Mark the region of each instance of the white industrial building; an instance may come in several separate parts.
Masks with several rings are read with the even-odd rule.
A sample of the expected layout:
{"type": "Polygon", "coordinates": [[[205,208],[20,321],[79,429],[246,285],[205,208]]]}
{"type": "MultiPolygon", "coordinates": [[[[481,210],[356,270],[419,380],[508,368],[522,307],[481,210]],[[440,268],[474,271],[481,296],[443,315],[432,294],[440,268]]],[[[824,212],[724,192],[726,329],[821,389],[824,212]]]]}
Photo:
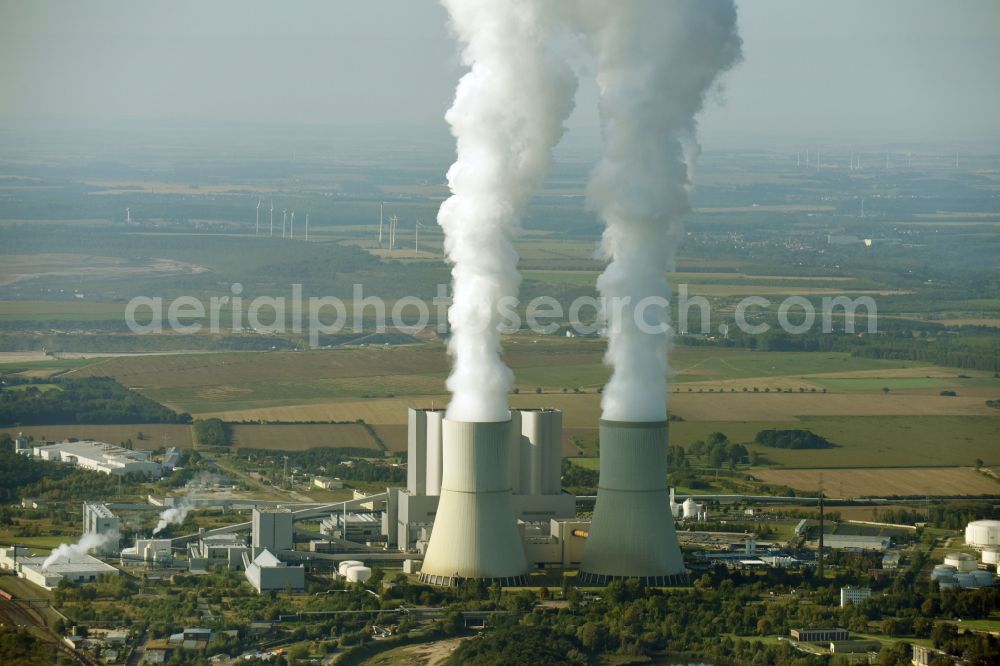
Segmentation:
{"type": "Polygon", "coordinates": [[[189,544],[188,549],[189,568],[193,571],[205,571],[215,564],[222,564],[231,570],[239,571],[244,569],[244,555],[250,553],[250,549],[243,538],[235,534],[219,534],[201,537],[196,543],[189,544]]]}
{"type": "Polygon", "coordinates": [[[843,550],[860,552],[867,551],[885,552],[891,546],[891,537],[878,536],[824,534],[824,547],[834,550],[843,550]]]}
{"type": "Polygon", "coordinates": [[[965,538],[966,544],[978,549],[983,549],[991,547],[1000,547],[1000,520],[978,520],[969,523],[965,530],[965,538]]]}
{"type": "Polygon", "coordinates": [[[107,539],[103,540],[97,550],[100,554],[109,555],[117,552],[119,545],[120,521],[106,504],[94,502],[84,502],[83,507],[83,534],[93,534],[110,535],[107,539]]]}
{"type": "Polygon", "coordinates": [[[975,557],[969,554],[961,552],[948,553],[944,558],[944,564],[953,567],[959,573],[969,573],[978,569],[978,563],[975,557]]]}
{"type": "Polygon", "coordinates": [[[152,460],[148,452],[129,450],[119,446],[90,440],[66,442],[33,447],[33,455],[40,459],[77,465],[82,468],[109,474],[123,475],[130,473],[148,474],[158,478],[162,472],[161,464],[152,460]]]}
{"type": "Polygon", "coordinates": [[[172,561],[171,539],[137,539],[133,546],[123,549],[120,554],[120,558],[123,565],[127,563],[153,563],[166,564],[172,561]]]}
{"type": "Polygon", "coordinates": [[[601,585],[615,579],[638,578],[651,585],[674,585],[687,583],[687,576],[675,530],[667,484],[667,457],[668,426],[666,421],[646,423],[601,420],[600,425],[600,472],[598,493],[580,572],[580,579],[584,584],[601,585]]]}
{"type": "Polygon", "coordinates": [[[63,581],[79,584],[94,582],[99,578],[106,575],[116,576],[120,573],[116,568],[101,561],[89,555],[75,555],[62,557],[47,567],[42,567],[46,557],[30,557],[18,560],[17,571],[19,576],[35,584],[50,590],[56,588],[63,581]]]}
{"type": "Polygon", "coordinates": [[[281,561],[265,547],[251,560],[248,553],[243,555],[246,578],[258,592],[268,591],[295,590],[301,590],[305,588],[304,566],[291,566],[281,561]]]}
{"type": "Polygon", "coordinates": [[[370,512],[348,512],[346,513],[334,513],[321,521],[320,532],[324,535],[357,543],[366,543],[383,542],[385,538],[382,533],[383,521],[378,515],[370,512]]]}
{"type": "Polygon", "coordinates": [[[344,483],[340,478],[320,476],[313,477],[313,485],[320,488],[328,490],[342,489],[344,487],[344,483]]]}

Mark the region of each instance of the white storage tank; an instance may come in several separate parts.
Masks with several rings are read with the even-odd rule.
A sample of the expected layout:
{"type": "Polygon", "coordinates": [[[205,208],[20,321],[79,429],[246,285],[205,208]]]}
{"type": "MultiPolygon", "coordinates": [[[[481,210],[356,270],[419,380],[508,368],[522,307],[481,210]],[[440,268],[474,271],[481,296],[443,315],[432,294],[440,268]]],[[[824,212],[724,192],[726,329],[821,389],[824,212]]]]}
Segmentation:
{"type": "Polygon", "coordinates": [[[965,538],[966,544],[978,548],[984,548],[992,546],[1000,546],[1000,521],[996,520],[979,520],[968,523],[965,532],[965,538]]]}
{"type": "Polygon", "coordinates": [[[352,566],[346,569],[346,578],[348,582],[357,583],[363,583],[369,580],[372,574],[372,570],[368,567],[361,565],[357,566],[352,566]]]}
{"type": "Polygon", "coordinates": [[[700,508],[702,507],[690,497],[682,504],[683,515],[684,519],[697,519],[700,508]]]}
{"type": "Polygon", "coordinates": [[[978,566],[976,560],[972,555],[965,553],[950,553],[944,557],[944,564],[955,568],[960,573],[967,573],[977,570],[978,566]]]}
{"type": "Polygon", "coordinates": [[[338,573],[342,576],[346,576],[348,569],[355,566],[363,566],[363,562],[355,560],[346,560],[340,562],[338,566],[338,573]]]}
{"type": "Polygon", "coordinates": [[[984,564],[995,565],[993,566],[1000,564],[1000,549],[987,549],[982,551],[982,561],[984,564]]]}

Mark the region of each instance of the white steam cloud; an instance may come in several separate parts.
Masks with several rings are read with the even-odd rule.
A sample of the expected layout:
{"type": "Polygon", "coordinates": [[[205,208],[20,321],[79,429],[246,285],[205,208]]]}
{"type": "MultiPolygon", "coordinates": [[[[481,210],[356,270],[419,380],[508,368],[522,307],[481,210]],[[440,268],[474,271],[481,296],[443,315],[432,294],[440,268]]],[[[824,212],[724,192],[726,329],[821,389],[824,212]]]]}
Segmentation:
{"type": "Polygon", "coordinates": [[[173,507],[168,508],[160,513],[158,523],[152,533],[155,536],[171,524],[182,524],[193,507],[186,499],[181,498],[173,507]]]}
{"type": "Polygon", "coordinates": [[[500,357],[500,325],[505,306],[515,299],[520,282],[512,240],[520,229],[519,215],[528,197],[543,179],[551,164],[551,151],[563,133],[563,123],[572,110],[577,80],[566,62],[551,50],[555,35],[566,26],[553,9],[562,5],[541,0],[443,0],[452,28],[463,45],[463,59],[471,68],[458,85],[453,105],[445,116],[457,141],[457,158],[447,174],[452,195],[441,207],[437,219],[445,234],[445,251],[453,267],[453,303],[449,311],[452,336],[448,348],[455,361],[447,385],[452,394],[447,413],[449,419],[490,422],[508,420],[507,394],[514,378],[500,357]]]}
{"type": "Polygon", "coordinates": [[[50,555],[45,559],[42,565],[43,571],[53,564],[60,562],[71,562],[75,559],[87,555],[89,551],[102,546],[106,543],[118,542],[120,535],[115,531],[102,533],[85,533],[75,544],[62,544],[52,550],[50,555]]]}
{"type": "Polygon", "coordinates": [[[656,421],[666,419],[667,332],[656,334],[642,331],[635,321],[635,307],[646,299],[645,322],[652,326],[665,325],[667,313],[654,299],[668,299],[669,289],[665,275],[673,259],[672,229],[689,208],[689,161],[697,152],[695,141],[696,117],[717,77],[741,58],[741,41],[738,35],[736,9],[732,0],[579,0],[577,18],[595,54],[605,152],[588,185],[588,204],[606,223],[600,251],[610,263],[598,280],[598,288],[606,304],[604,315],[609,330],[609,345],[605,360],[614,370],[602,396],[603,419],[626,421],[656,421]]]}

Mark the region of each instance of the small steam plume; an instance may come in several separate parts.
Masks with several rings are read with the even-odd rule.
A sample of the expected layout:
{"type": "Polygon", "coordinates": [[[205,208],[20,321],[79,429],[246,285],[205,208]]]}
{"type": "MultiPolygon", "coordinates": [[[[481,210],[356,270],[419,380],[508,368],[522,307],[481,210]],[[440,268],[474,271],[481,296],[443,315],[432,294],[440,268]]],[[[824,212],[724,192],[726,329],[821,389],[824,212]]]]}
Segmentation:
{"type": "Polygon", "coordinates": [[[652,326],[663,325],[662,333],[643,332],[634,320],[635,306],[644,299],[668,298],[670,292],[665,276],[673,257],[672,229],[689,208],[689,163],[695,152],[696,119],[706,95],[719,75],[737,63],[742,54],[733,0],[579,0],[577,19],[595,54],[605,152],[588,185],[588,204],[606,223],[600,251],[610,263],[597,281],[604,303],[610,341],[605,360],[614,370],[602,398],[603,419],[626,421],[654,421],[666,418],[667,333],[665,308],[646,307],[644,320],[652,326]]]}
{"type": "Polygon", "coordinates": [[[453,303],[449,311],[452,336],[448,348],[455,361],[447,385],[452,394],[447,414],[450,419],[470,421],[502,421],[509,418],[506,396],[512,384],[512,373],[500,359],[501,308],[515,297],[521,280],[516,268],[518,257],[511,242],[519,230],[519,215],[529,195],[540,184],[551,164],[551,150],[563,134],[563,123],[572,110],[577,80],[566,62],[551,51],[553,36],[566,25],[556,14],[559,4],[538,0],[443,0],[452,28],[463,45],[463,61],[472,68],[459,82],[453,105],[445,116],[457,141],[457,159],[447,173],[452,196],[439,208],[438,221],[445,233],[445,251],[453,267],[453,303]]]}
{"type": "Polygon", "coordinates": [[[120,536],[117,531],[101,533],[85,533],[75,544],[62,544],[52,550],[50,555],[45,559],[42,565],[43,570],[60,561],[72,562],[74,558],[79,558],[88,554],[90,550],[101,547],[106,543],[119,541],[120,536]]]}
{"type": "Polygon", "coordinates": [[[151,533],[155,536],[171,524],[182,524],[193,507],[186,499],[182,498],[172,507],[168,508],[160,513],[158,524],[151,533]]]}

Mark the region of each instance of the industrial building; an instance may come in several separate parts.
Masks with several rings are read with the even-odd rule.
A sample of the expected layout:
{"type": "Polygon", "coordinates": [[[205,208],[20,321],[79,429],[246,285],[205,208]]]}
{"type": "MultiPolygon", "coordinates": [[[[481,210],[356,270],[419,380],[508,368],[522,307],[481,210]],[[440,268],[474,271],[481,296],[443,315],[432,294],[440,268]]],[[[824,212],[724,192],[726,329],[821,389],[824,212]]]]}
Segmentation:
{"type": "Polygon", "coordinates": [[[19,576],[35,584],[50,590],[56,588],[63,581],[80,584],[96,581],[99,577],[107,575],[116,576],[120,573],[116,568],[101,561],[89,555],[74,555],[61,558],[47,567],[42,567],[46,557],[28,557],[18,561],[17,572],[19,576]]]}
{"type": "Polygon", "coordinates": [[[267,549],[273,551],[293,549],[293,517],[289,509],[273,509],[267,510],[254,508],[252,515],[252,539],[251,544],[255,552],[259,549],[267,549]]]}
{"type": "Polygon", "coordinates": [[[100,554],[109,555],[117,552],[119,547],[119,540],[117,536],[120,532],[120,521],[105,503],[87,502],[83,504],[83,534],[99,534],[108,536],[97,549],[100,554]]]}
{"type": "Polygon", "coordinates": [[[371,544],[377,542],[383,542],[386,538],[382,533],[382,519],[373,513],[349,512],[347,513],[334,513],[321,521],[320,532],[324,535],[357,543],[371,544]]]}
{"type": "Polygon", "coordinates": [[[408,447],[407,488],[390,489],[381,530],[391,548],[424,554],[424,580],[448,585],[463,577],[500,578],[513,585],[527,572],[522,533],[526,530],[539,535],[537,528],[518,528],[517,521],[544,526],[545,532],[553,519],[573,520],[576,513],[576,497],[561,490],[562,440],[562,413],[553,409],[512,410],[510,421],[499,424],[456,425],[445,419],[443,410],[410,409],[408,415],[408,447]],[[505,572],[497,576],[472,575],[485,569],[472,565],[481,550],[499,547],[499,542],[506,544],[491,557],[520,562],[517,575],[510,566],[487,570],[505,572]],[[458,568],[442,554],[447,551],[467,551],[472,557],[458,568]],[[430,542],[453,543],[432,554],[430,542]],[[439,525],[445,525],[440,537],[435,535],[439,525]],[[462,521],[463,528],[456,528],[452,521],[462,521]],[[456,464],[445,467],[446,460],[454,460],[456,464]]]}
{"type": "Polygon", "coordinates": [[[580,580],[586,584],[605,584],[614,579],[637,578],[651,585],[674,585],[687,583],[687,576],[675,530],[667,484],[667,422],[622,422],[601,420],[600,425],[600,471],[598,493],[580,572],[580,580]]]}
{"type": "Polygon", "coordinates": [[[197,542],[189,544],[188,549],[189,568],[193,571],[207,571],[211,565],[222,564],[235,571],[240,571],[244,569],[244,555],[250,552],[245,539],[235,534],[220,534],[201,537],[197,542]]]}
{"type": "Polygon", "coordinates": [[[840,589],[840,606],[845,607],[850,604],[859,604],[871,597],[871,588],[846,586],[840,589]]]}
{"type": "Polygon", "coordinates": [[[882,536],[845,535],[833,534],[823,534],[825,548],[833,550],[842,550],[860,552],[869,551],[884,552],[891,546],[891,538],[882,536]]]}
{"type": "Polygon", "coordinates": [[[170,539],[137,539],[133,546],[123,549],[120,554],[120,559],[123,565],[127,563],[150,563],[169,564],[173,559],[170,539]]]}
{"type": "Polygon", "coordinates": [[[849,640],[849,633],[847,629],[833,628],[823,628],[819,629],[794,629],[790,630],[790,636],[794,639],[801,642],[825,642],[844,641],[849,640]]]}
{"type": "Polygon", "coordinates": [[[281,561],[265,547],[251,560],[248,552],[243,555],[246,578],[258,592],[274,590],[301,590],[305,588],[304,566],[291,566],[281,561]]]}
{"type": "Polygon", "coordinates": [[[90,440],[66,442],[33,447],[33,455],[43,460],[62,462],[76,465],[83,468],[108,474],[122,475],[132,473],[144,474],[159,477],[162,473],[161,464],[150,459],[148,452],[130,450],[119,446],[90,440]]]}

